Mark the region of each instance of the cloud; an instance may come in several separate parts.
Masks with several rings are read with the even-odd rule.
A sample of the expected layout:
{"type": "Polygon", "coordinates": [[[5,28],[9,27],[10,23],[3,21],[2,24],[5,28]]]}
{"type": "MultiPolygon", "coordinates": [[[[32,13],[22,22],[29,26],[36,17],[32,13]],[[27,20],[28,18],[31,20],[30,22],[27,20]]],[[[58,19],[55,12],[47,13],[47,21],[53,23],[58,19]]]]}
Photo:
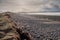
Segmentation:
{"type": "Polygon", "coordinates": [[[47,10],[50,11],[50,10],[55,11],[55,10],[60,11],[60,0],[0,0],[0,11],[9,11],[22,12],[34,12],[47,11],[47,10]]]}

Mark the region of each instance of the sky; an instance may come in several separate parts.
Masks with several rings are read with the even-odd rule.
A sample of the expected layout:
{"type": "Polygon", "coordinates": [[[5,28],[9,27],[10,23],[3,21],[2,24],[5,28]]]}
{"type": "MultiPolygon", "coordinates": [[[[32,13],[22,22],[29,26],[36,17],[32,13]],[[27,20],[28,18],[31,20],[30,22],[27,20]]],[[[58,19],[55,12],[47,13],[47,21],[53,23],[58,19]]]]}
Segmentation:
{"type": "Polygon", "coordinates": [[[0,0],[0,12],[10,11],[13,12],[42,12],[40,11],[44,12],[47,11],[45,12],[54,11],[59,11],[60,13],[60,0],[0,0]]]}

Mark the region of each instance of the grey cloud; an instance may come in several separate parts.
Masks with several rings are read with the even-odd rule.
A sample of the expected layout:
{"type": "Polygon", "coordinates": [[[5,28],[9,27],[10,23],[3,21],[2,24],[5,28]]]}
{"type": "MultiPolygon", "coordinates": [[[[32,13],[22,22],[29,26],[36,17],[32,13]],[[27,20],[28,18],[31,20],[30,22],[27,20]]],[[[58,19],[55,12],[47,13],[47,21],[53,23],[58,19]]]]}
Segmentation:
{"type": "Polygon", "coordinates": [[[38,12],[44,10],[46,10],[51,11],[49,10],[56,11],[54,10],[60,11],[60,5],[59,7],[60,3],[60,0],[0,0],[0,8],[1,10],[0,11],[5,10],[3,11],[7,10],[12,11],[17,11],[24,12],[24,11],[28,12],[35,11],[36,12],[37,11],[38,12]]]}

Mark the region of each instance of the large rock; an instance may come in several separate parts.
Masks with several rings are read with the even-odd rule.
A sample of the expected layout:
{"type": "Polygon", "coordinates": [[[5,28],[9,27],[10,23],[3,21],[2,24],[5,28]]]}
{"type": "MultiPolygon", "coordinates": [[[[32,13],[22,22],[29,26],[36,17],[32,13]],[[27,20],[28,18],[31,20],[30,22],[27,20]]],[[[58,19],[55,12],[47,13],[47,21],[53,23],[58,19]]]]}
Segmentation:
{"type": "Polygon", "coordinates": [[[10,18],[10,15],[6,13],[1,13],[0,16],[0,40],[24,40],[24,39],[28,40],[32,40],[32,39],[31,35],[27,32],[22,32],[22,29],[18,28],[20,29],[17,28],[17,24],[13,22],[10,18]]]}
{"type": "Polygon", "coordinates": [[[15,30],[17,29],[13,27],[17,26],[12,22],[7,14],[0,14],[0,40],[16,40],[20,39],[19,33],[15,30]]]}

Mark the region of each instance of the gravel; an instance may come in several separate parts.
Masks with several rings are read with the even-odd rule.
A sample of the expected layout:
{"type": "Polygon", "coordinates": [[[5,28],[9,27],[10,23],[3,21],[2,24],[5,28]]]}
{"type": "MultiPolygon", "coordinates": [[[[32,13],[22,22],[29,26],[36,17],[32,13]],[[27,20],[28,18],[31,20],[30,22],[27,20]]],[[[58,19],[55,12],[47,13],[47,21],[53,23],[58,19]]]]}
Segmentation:
{"type": "MultiPolygon", "coordinates": [[[[33,39],[34,40],[60,40],[60,24],[46,24],[42,22],[44,21],[40,20],[34,20],[34,18],[32,19],[30,18],[33,18],[26,15],[22,15],[18,14],[19,13],[13,14],[11,12],[10,16],[11,14],[11,18],[14,22],[18,23],[16,24],[24,30],[22,31],[27,31],[28,32],[32,35],[33,39]]],[[[36,19],[37,19],[37,18],[36,17],[36,19]]]]}

